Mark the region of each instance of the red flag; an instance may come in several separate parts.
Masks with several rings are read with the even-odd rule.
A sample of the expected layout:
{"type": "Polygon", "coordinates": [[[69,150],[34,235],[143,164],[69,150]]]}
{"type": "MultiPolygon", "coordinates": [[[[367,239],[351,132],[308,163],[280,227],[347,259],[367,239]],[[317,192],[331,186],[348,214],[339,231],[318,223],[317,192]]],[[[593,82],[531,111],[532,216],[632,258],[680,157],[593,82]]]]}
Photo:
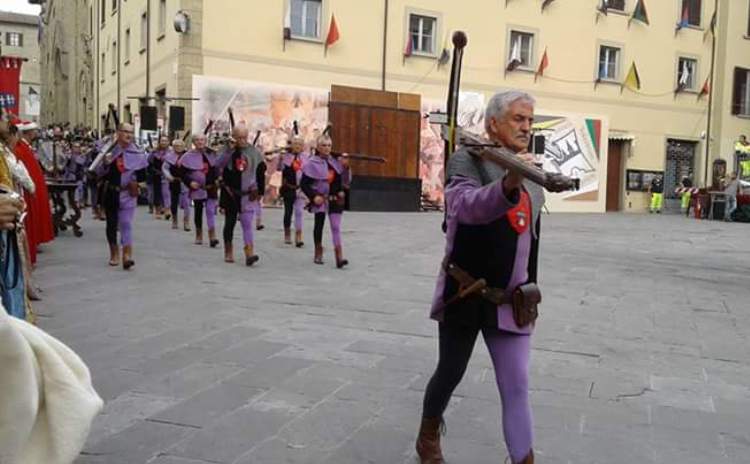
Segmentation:
{"type": "Polygon", "coordinates": [[[332,13],[332,16],[326,41],[325,45],[326,49],[338,41],[340,37],[340,35],[334,15],[332,13]]]}
{"type": "Polygon", "coordinates": [[[536,73],[535,76],[535,81],[536,81],[538,77],[543,76],[544,74],[545,69],[549,66],[549,60],[547,52],[547,51],[546,47],[542,58],[536,73]]]}
{"type": "Polygon", "coordinates": [[[406,58],[411,57],[413,53],[413,39],[411,33],[409,33],[407,43],[403,54],[404,58],[404,64],[406,59],[406,58]]]}
{"type": "Polygon", "coordinates": [[[708,95],[711,91],[711,87],[710,78],[707,78],[698,96],[698,99],[701,99],[704,95],[708,95]]]}
{"type": "Polygon", "coordinates": [[[2,108],[7,112],[14,114],[19,114],[20,79],[21,69],[23,61],[21,58],[3,57],[0,60],[0,108],[2,108]]]}

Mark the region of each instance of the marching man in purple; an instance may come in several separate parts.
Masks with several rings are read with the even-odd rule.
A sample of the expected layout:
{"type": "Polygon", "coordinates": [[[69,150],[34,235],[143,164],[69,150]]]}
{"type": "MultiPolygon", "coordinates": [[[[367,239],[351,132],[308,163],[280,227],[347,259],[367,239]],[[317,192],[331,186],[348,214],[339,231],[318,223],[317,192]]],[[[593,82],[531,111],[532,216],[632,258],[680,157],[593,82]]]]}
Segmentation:
{"type": "Polygon", "coordinates": [[[341,236],[341,223],[345,202],[345,193],[344,188],[348,185],[351,174],[348,165],[348,158],[344,155],[336,159],[331,156],[332,146],[332,139],[327,135],[321,135],[317,140],[317,147],[312,155],[304,165],[302,177],[300,182],[301,188],[310,201],[310,210],[314,215],[314,242],[315,246],[314,259],[315,264],[323,264],[323,249],[322,242],[323,230],[327,213],[329,217],[337,268],[341,269],[349,263],[343,256],[343,252],[341,236]]]}
{"type": "Polygon", "coordinates": [[[195,217],[196,235],[195,244],[203,245],[203,211],[205,210],[208,233],[211,248],[215,248],[219,243],[216,237],[215,226],[215,220],[217,209],[216,187],[217,175],[216,162],[217,158],[215,154],[206,147],[207,140],[204,134],[193,135],[193,143],[194,149],[184,154],[179,161],[179,166],[183,170],[182,179],[189,190],[189,197],[193,202],[195,210],[195,217]]]}
{"type": "Polygon", "coordinates": [[[178,229],[178,207],[183,210],[183,227],[186,232],[191,231],[190,224],[191,203],[187,186],[182,183],[179,162],[181,158],[185,153],[186,149],[184,141],[180,139],[177,139],[172,142],[172,148],[165,157],[162,167],[162,172],[169,188],[170,198],[170,208],[172,216],[172,229],[178,229]]]}
{"type": "MultiPolygon", "coordinates": [[[[446,174],[446,222],[447,228],[445,257],[438,279],[430,316],[439,322],[439,361],[425,392],[421,426],[415,447],[422,463],[437,464],[444,462],[440,445],[440,430],[444,412],[455,389],[465,373],[477,336],[481,332],[491,357],[502,404],[502,423],[507,448],[512,464],[534,464],[531,412],[528,395],[528,373],[531,337],[541,296],[536,285],[540,225],[539,214],[545,200],[542,188],[494,164],[478,159],[461,148],[450,159],[446,174]]],[[[521,91],[508,91],[494,96],[488,103],[485,118],[486,135],[503,150],[533,166],[534,157],[527,152],[534,115],[535,98],[521,91]]]]}
{"type": "Polygon", "coordinates": [[[294,243],[297,248],[301,248],[304,244],[303,239],[303,217],[306,200],[304,194],[300,189],[303,166],[310,155],[303,153],[304,147],[304,139],[298,135],[294,135],[291,141],[291,150],[283,155],[279,168],[282,174],[282,184],[280,192],[284,202],[284,217],[283,221],[284,231],[284,239],[286,244],[292,244],[291,232],[292,216],[294,216],[295,235],[294,243]]]}
{"type": "Polygon", "coordinates": [[[233,236],[238,217],[240,221],[243,233],[245,261],[247,267],[256,263],[259,259],[254,250],[253,222],[257,204],[261,199],[257,182],[258,168],[264,160],[261,153],[248,142],[248,129],[243,126],[237,126],[232,131],[233,146],[225,150],[221,155],[217,163],[217,168],[221,174],[222,181],[221,206],[225,212],[225,221],[223,233],[225,256],[225,262],[234,263],[233,248],[233,236]]]}
{"type": "Polygon", "coordinates": [[[123,122],[118,129],[116,143],[112,151],[105,156],[103,161],[96,169],[96,175],[104,181],[104,198],[103,202],[106,214],[106,234],[110,249],[110,266],[118,266],[120,259],[120,252],[117,242],[117,231],[120,230],[122,250],[122,266],[126,271],[134,266],[133,251],[132,224],[139,194],[139,183],[145,182],[145,170],[148,164],[145,152],[133,144],[134,130],[132,125],[123,122]]]}
{"type": "Polygon", "coordinates": [[[168,182],[167,182],[162,169],[166,157],[170,151],[170,138],[164,135],[159,138],[157,147],[149,154],[148,159],[152,174],[151,181],[154,194],[154,203],[156,210],[156,217],[159,218],[165,214],[165,219],[169,220],[171,216],[171,200],[168,182]]]}

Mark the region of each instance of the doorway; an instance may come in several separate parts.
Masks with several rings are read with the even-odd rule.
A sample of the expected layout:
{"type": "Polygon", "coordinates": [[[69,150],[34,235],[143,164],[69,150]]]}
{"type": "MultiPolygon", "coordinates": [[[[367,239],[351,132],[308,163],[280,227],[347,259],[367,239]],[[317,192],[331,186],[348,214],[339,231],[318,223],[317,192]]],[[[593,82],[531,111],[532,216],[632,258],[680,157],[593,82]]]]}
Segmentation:
{"type": "Polygon", "coordinates": [[[614,212],[621,211],[622,207],[622,195],[624,174],[623,171],[623,155],[625,152],[625,144],[629,142],[621,140],[610,140],[608,148],[607,179],[606,212],[614,212]]]}
{"type": "Polygon", "coordinates": [[[674,211],[680,211],[680,195],[675,192],[676,188],[681,185],[682,179],[686,177],[690,178],[695,185],[695,154],[697,146],[697,142],[693,141],[676,139],[667,139],[665,171],[664,172],[664,186],[665,210],[674,211]]]}

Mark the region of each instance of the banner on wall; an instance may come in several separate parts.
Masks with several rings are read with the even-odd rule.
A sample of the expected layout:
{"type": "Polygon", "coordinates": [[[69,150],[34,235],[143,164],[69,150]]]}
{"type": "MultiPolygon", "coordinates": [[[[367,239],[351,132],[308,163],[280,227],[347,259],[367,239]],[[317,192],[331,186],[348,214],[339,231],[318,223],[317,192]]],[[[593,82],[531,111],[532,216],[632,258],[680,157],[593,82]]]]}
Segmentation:
{"type": "Polygon", "coordinates": [[[23,63],[23,58],[7,57],[0,57],[0,108],[15,115],[19,115],[20,80],[21,70],[23,63]]]}

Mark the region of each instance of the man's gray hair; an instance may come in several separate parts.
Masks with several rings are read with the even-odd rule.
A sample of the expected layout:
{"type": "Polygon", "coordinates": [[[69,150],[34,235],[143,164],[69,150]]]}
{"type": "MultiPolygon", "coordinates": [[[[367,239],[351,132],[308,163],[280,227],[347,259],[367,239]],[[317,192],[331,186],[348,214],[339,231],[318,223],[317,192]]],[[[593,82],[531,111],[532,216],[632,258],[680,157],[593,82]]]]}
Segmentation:
{"type": "Polygon", "coordinates": [[[536,104],[535,98],[526,92],[516,90],[507,91],[498,93],[493,96],[488,103],[485,112],[485,130],[489,133],[491,128],[490,125],[493,117],[497,120],[503,117],[511,105],[517,101],[521,101],[529,103],[533,106],[536,104]]]}

